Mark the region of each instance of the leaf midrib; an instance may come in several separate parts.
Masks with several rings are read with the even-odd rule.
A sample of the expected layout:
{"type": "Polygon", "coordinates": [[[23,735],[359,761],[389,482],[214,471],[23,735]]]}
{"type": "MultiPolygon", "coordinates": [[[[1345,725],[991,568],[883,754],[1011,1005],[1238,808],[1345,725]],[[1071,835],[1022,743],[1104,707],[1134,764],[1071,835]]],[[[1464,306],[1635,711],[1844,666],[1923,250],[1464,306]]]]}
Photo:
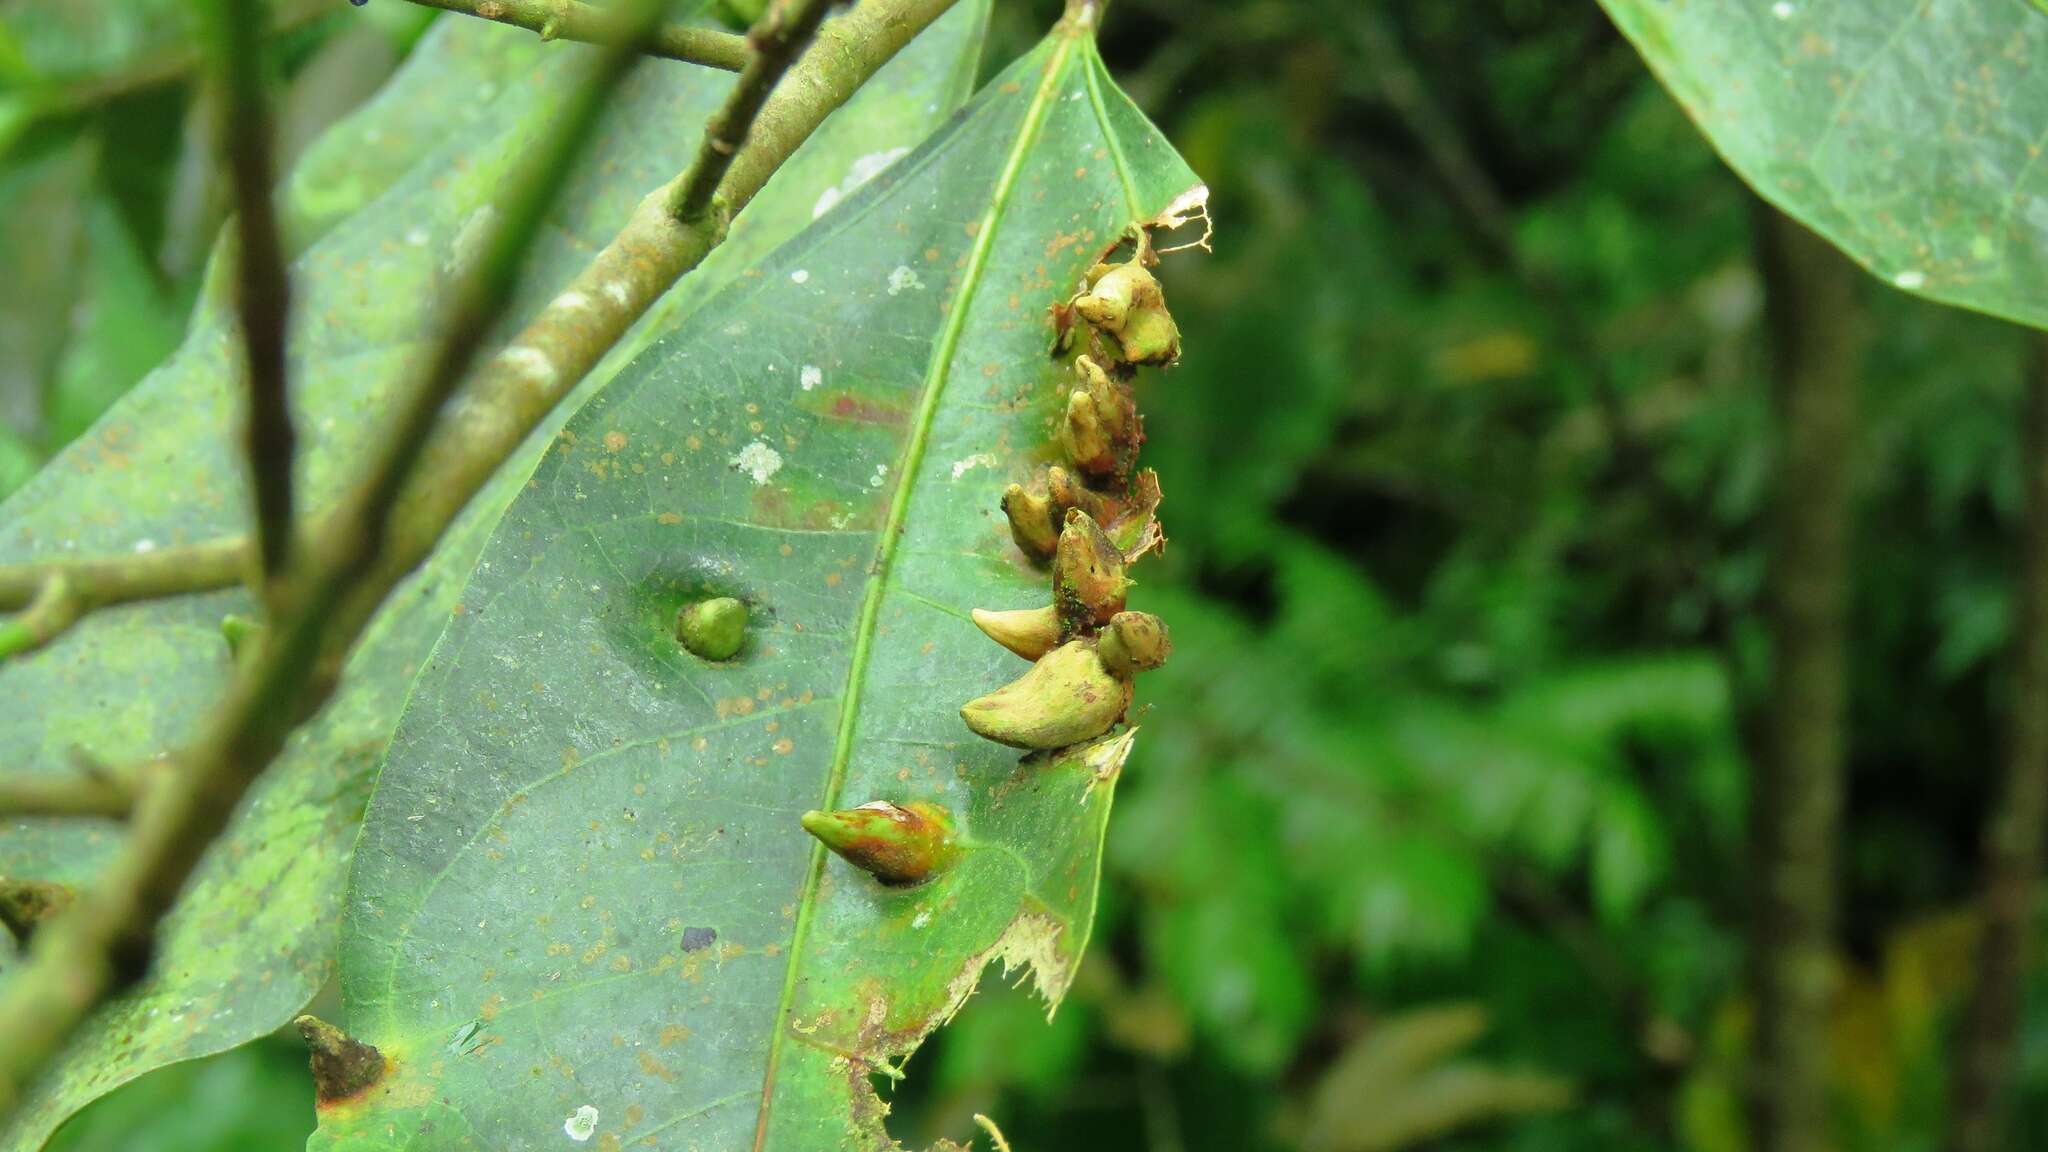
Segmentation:
{"type": "MultiPolygon", "coordinates": [[[[1034,93],[982,218],[967,265],[926,371],[924,387],[878,543],[854,633],[854,646],[822,808],[836,808],[851,755],[880,611],[936,414],[973,298],[977,292],[1016,179],[1037,136],[1076,40],[1089,33],[1084,25],[1063,26],[1040,83],[1034,93]]],[[[798,910],[784,980],[774,1015],[753,1147],[756,1152],[764,1148],[787,1028],[826,855],[824,845],[815,843],[797,902],[798,910]]]]}

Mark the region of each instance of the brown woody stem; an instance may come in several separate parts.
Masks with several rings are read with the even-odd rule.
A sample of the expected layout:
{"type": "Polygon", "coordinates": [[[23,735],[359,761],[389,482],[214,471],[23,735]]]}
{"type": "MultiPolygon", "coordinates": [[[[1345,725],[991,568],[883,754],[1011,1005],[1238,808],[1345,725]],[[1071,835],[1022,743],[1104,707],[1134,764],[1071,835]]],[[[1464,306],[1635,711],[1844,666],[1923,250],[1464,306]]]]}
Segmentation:
{"type": "Polygon", "coordinates": [[[251,482],[262,589],[271,590],[282,577],[293,553],[293,486],[294,432],[289,412],[286,337],[291,289],[272,196],[272,128],[265,101],[262,6],[253,0],[216,0],[205,6],[213,75],[219,89],[217,134],[236,204],[234,262],[247,398],[244,420],[244,448],[251,482]]]}

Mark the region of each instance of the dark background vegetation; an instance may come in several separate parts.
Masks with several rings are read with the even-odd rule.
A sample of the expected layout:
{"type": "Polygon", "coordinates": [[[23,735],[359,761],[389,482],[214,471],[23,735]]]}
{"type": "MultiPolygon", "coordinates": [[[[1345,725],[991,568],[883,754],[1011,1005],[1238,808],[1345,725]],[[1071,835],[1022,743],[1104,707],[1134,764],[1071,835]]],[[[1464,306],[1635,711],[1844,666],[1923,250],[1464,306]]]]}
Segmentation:
{"type": "MultiPolygon", "coordinates": [[[[889,1089],[904,1142],[967,1136],[972,1112],[997,1115],[1017,1150],[1739,1149],[1745,776],[1766,687],[1765,520],[1778,493],[1754,202],[1590,1],[1500,0],[1116,0],[1103,43],[1114,71],[1213,187],[1215,254],[1170,256],[1164,272],[1187,358],[1141,397],[1173,544],[1135,595],[1174,624],[1177,656],[1143,691],[1145,738],[1119,792],[1103,916],[1078,988],[1049,1028],[1031,997],[995,978],[889,1089]]],[[[1842,862],[1844,986],[1831,1021],[1833,1110],[1841,1150],[1932,1148],[1943,1120],[1942,1038],[1967,982],[1976,837],[2002,740],[2020,479],[2016,421],[2027,340],[2009,325],[1916,301],[1866,279],[1858,306],[1871,334],[1856,447],[1848,812],[1842,862]]],[[[67,115],[10,133],[1,99],[0,493],[76,433],[176,343],[222,209],[186,87],[112,75],[67,115]]],[[[64,1147],[167,1150],[295,1147],[313,1121],[301,1048],[279,1041],[160,1073],[99,1104],[66,1128],[64,1147]]],[[[381,0],[362,11],[310,4],[287,35],[289,151],[376,86],[422,26],[413,10],[381,0]]],[[[2022,1031],[2022,1147],[2048,1140],[2048,1020],[2037,1005],[2022,1031]]],[[[1000,3],[990,68],[1025,48],[1058,13],[1055,0],[1000,3]]],[[[94,46],[80,44],[76,72],[93,77],[94,46]]]]}

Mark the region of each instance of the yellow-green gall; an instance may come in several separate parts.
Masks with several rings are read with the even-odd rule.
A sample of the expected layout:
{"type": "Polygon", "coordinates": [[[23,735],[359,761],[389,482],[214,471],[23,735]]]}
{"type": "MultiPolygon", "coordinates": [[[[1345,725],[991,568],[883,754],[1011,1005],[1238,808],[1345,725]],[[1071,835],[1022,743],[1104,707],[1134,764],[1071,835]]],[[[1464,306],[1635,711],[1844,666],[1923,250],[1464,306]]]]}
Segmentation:
{"type": "Polygon", "coordinates": [[[1100,408],[1092,396],[1078,390],[1070,394],[1066,413],[1061,428],[1062,447],[1075,466],[1094,475],[1112,475],[1118,470],[1120,456],[1118,443],[1105,426],[1100,408]]]}
{"type": "Polygon", "coordinates": [[[1067,636],[1090,630],[1122,611],[1131,581],[1126,577],[1123,553],[1088,513],[1077,509],[1068,512],[1056,551],[1053,567],[1053,602],[1067,636]]]}
{"type": "Polygon", "coordinates": [[[733,597],[716,597],[686,605],[677,611],[676,637],[685,649],[707,661],[726,661],[738,653],[744,641],[749,612],[745,603],[733,597]]]}
{"type": "Polygon", "coordinates": [[[248,653],[253,650],[263,631],[263,625],[247,617],[231,614],[223,617],[220,623],[220,629],[232,659],[239,661],[248,653]]]}
{"type": "Polygon", "coordinates": [[[972,611],[973,622],[988,636],[1004,647],[1028,660],[1037,660],[1059,644],[1061,629],[1058,614],[1051,605],[1042,608],[999,611],[976,609],[972,611]]]}
{"type": "Polygon", "coordinates": [[[1096,638],[1097,655],[1112,674],[1127,678],[1138,672],[1155,669],[1163,665],[1171,652],[1170,636],[1164,622],[1156,616],[1145,612],[1124,611],[1114,615],[1096,638]]]}
{"type": "Polygon", "coordinates": [[[1125,477],[1137,456],[1139,421],[1127,386],[1114,379],[1091,358],[1085,355],[1076,359],[1077,384],[1069,394],[1060,434],[1062,446],[1071,462],[1081,470],[1095,476],[1125,477]]]}
{"type": "Polygon", "coordinates": [[[1090,488],[1069,470],[1058,466],[1050,466],[1046,473],[1048,496],[1055,524],[1063,525],[1069,513],[1078,508],[1101,524],[1112,522],[1119,510],[1119,504],[1113,497],[1090,488]]]}
{"type": "Polygon", "coordinates": [[[1124,714],[1131,699],[1130,680],[1113,675],[1099,659],[1091,641],[1074,640],[1046,655],[1019,679],[962,707],[961,716],[971,730],[987,739],[1014,747],[1036,750],[1058,749],[1090,740],[1108,731],[1124,714]]]}
{"type": "Polygon", "coordinates": [[[1088,289],[1075,297],[1072,309],[1095,328],[1116,342],[1119,360],[1132,364],[1172,364],[1179,356],[1179,332],[1166,306],[1161,285],[1146,265],[1146,253],[1142,251],[1123,264],[1097,265],[1087,276],[1088,289]]]}
{"type": "Polygon", "coordinates": [[[1025,554],[1035,559],[1049,558],[1054,552],[1058,537],[1054,519],[1054,509],[1049,497],[1030,493],[1022,485],[1012,484],[1005,490],[1000,506],[1008,521],[1013,539],[1025,554]]]}
{"type": "Polygon", "coordinates": [[[902,805],[885,801],[874,801],[852,809],[829,812],[812,810],[801,816],[802,826],[832,851],[887,885],[907,885],[921,882],[949,866],[958,854],[951,817],[944,807],[921,800],[902,805]]]}

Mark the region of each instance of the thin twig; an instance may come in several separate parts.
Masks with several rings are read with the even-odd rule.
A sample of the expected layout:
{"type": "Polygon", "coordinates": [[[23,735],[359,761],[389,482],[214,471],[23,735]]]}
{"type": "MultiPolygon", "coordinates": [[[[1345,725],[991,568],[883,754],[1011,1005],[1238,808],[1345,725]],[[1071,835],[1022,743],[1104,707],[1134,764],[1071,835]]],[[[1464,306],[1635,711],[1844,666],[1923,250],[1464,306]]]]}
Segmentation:
{"type": "Polygon", "coordinates": [[[294,433],[289,410],[286,337],[291,291],[272,198],[272,128],[266,106],[261,5],[254,0],[212,0],[206,6],[212,66],[219,90],[214,104],[223,159],[235,197],[237,294],[247,388],[243,444],[252,486],[255,532],[262,590],[274,590],[288,568],[293,550],[293,487],[294,433]]]}
{"type": "Polygon", "coordinates": [[[0,624],[0,663],[46,646],[89,612],[118,604],[221,589],[239,584],[248,568],[246,543],[238,539],[167,550],[82,560],[0,566],[0,611],[19,611],[19,615],[0,624]]]}
{"type": "MultiPolygon", "coordinates": [[[[616,43],[627,30],[620,8],[601,8],[575,0],[410,0],[422,6],[477,17],[536,32],[545,40],[560,39],[596,44],[616,43]]],[[[745,37],[685,24],[666,24],[644,41],[642,51],[649,55],[737,72],[747,65],[749,56],[745,37]]]]}
{"type": "Polygon", "coordinates": [[[131,774],[120,774],[96,764],[82,763],[76,772],[63,775],[40,774],[0,776],[0,817],[97,817],[124,820],[133,810],[138,793],[138,778],[131,774]]]}
{"type": "Polygon", "coordinates": [[[1012,1152],[1010,1145],[1001,1130],[991,1118],[981,1113],[975,1113],[972,1118],[975,1124],[982,1128],[989,1136],[992,1142],[994,1152],[1012,1152]]]}
{"type": "Polygon", "coordinates": [[[0,612],[27,608],[52,578],[62,576],[80,599],[94,609],[130,602],[217,590],[241,584],[248,569],[247,542],[238,538],[122,555],[0,565],[0,612]]]}
{"type": "Polygon", "coordinates": [[[710,214],[714,195],[771,93],[793,59],[815,35],[829,5],[808,0],[795,0],[788,4],[774,4],[747,37],[755,52],[723,106],[708,120],[704,140],[693,164],[674,188],[669,203],[672,213],[687,226],[710,214]]]}
{"type": "Polygon", "coordinates": [[[35,598],[22,612],[0,625],[0,663],[41,648],[72,625],[83,613],[84,607],[72,584],[62,575],[55,575],[48,578],[35,598]]]}
{"type": "MultiPolygon", "coordinates": [[[[483,337],[461,314],[371,478],[324,526],[286,600],[287,611],[240,668],[225,700],[189,747],[173,758],[179,774],[149,792],[135,814],[132,835],[97,887],[73,911],[39,934],[29,960],[0,990],[0,1116],[13,1108],[26,1084],[95,1006],[145,972],[154,930],[257,776],[281,748],[293,727],[332,691],[328,674],[393,587],[427,554],[461,509],[532,428],[642,312],[723,238],[725,212],[738,212],[822,121],[916,34],[950,6],[951,0],[870,0],[831,24],[758,114],[716,195],[719,217],[686,223],[668,213],[668,187],[649,195],[624,230],[569,287],[484,367],[430,439],[415,423],[431,421],[441,407],[431,399],[465,358],[449,350],[483,337]]],[[[510,225],[523,214],[510,211],[466,298],[489,300],[491,283],[509,283],[510,225]]],[[[777,11],[751,35],[758,44],[803,24],[777,11]]],[[[565,176],[572,166],[553,148],[540,149],[541,170],[565,176]]],[[[603,75],[615,82],[634,50],[607,52],[603,75]]],[[[578,117],[570,110],[556,122],[570,127],[578,117]]]]}

